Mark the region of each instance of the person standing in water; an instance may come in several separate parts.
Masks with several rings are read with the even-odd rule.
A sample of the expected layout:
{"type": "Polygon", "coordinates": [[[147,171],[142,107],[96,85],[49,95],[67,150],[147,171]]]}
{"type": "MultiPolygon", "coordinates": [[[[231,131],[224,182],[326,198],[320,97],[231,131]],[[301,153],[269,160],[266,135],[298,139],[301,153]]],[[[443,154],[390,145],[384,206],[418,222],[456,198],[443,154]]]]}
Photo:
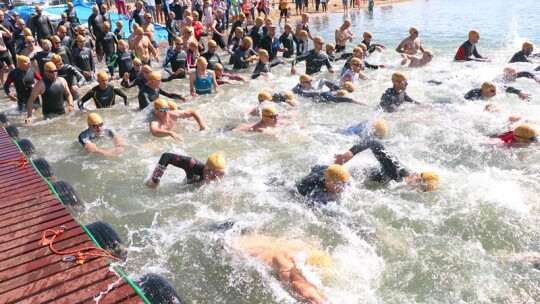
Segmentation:
{"type": "Polygon", "coordinates": [[[476,45],[480,39],[480,35],[479,31],[475,30],[471,30],[468,36],[468,40],[463,43],[458,49],[456,54],[454,58],[455,61],[479,61],[484,62],[489,61],[489,58],[480,55],[477,50],[476,45]]]}

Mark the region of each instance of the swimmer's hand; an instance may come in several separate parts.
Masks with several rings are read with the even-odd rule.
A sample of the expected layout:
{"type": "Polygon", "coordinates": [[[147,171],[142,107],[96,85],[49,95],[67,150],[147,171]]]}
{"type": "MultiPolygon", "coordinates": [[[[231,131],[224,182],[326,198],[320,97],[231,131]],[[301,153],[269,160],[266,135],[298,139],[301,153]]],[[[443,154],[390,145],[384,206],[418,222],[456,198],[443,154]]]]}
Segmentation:
{"type": "Polygon", "coordinates": [[[177,133],[173,131],[170,131],[169,135],[175,139],[175,140],[179,141],[183,141],[182,135],[181,137],[178,133],[177,133]]]}
{"type": "Polygon", "coordinates": [[[528,93],[522,91],[518,93],[518,95],[520,99],[530,101],[531,97],[531,95],[532,94],[528,93]]]}
{"type": "Polygon", "coordinates": [[[296,107],[297,105],[297,101],[293,99],[288,99],[287,98],[286,103],[293,107],[296,107]]]}
{"type": "Polygon", "coordinates": [[[200,131],[206,130],[207,127],[202,121],[200,125],[199,124],[200,128],[200,131]]]}
{"type": "Polygon", "coordinates": [[[72,87],[71,85],[71,90],[75,92],[78,92],[79,91],[79,87],[77,85],[73,85],[72,87]]]}
{"type": "Polygon", "coordinates": [[[25,119],[25,124],[32,124],[32,117],[29,117],[25,119]]]}
{"type": "Polygon", "coordinates": [[[188,96],[180,96],[180,99],[184,102],[190,102],[190,100],[188,96]]]}
{"type": "Polygon", "coordinates": [[[537,83],[540,83],[540,76],[535,76],[534,79],[537,83]]]}
{"type": "Polygon", "coordinates": [[[354,157],[354,155],[351,151],[347,151],[347,152],[340,154],[334,154],[335,162],[333,163],[337,164],[342,165],[344,164],[354,157]]]}
{"type": "Polygon", "coordinates": [[[155,183],[151,180],[153,179],[151,179],[147,181],[146,184],[149,188],[153,189],[157,189],[155,188],[159,187],[159,182],[157,183],[155,183]]]}
{"type": "Polygon", "coordinates": [[[11,93],[7,96],[9,97],[11,101],[15,101],[15,102],[17,101],[17,97],[16,93],[11,93]]]}
{"type": "Polygon", "coordinates": [[[360,100],[356,99],[354,99],[353,97],[352,102],[358,105],[367,106],[367,103],[364,102],[360,100]]]}
{"type": "Polygon", "coordinates": [[[180,68],[174,72],[174,75],[178,75],[184,73],[184,69],[182,68],[180,68]]]}
{"type": "Polygon", "coordinates": [[[192,92],[191,95],[191,96],[195,98],[199,96],[198,95],[196,92],[192,92]]]}
{"type": "Polygon", "coordinates": [[[296,74],[296,69],[293,65],[291,68],[291,74],[294,75],[296,74]]]}
{"type": "Polygon", "coordinates": [[[378,67],[382,69],[383,69],[387,67],[386,65],[382,64],[378,65],[378,67]]]}

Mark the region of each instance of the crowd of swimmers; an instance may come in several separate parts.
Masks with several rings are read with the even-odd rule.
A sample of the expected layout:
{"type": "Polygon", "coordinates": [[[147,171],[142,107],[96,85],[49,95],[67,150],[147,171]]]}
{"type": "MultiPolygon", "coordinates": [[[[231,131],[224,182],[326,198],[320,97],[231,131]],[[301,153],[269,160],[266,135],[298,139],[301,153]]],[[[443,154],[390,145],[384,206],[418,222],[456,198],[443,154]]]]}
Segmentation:
{"type": "MultiPolygon", "coordinates": [[[[346,47],[357,38],[350,28],[352,21],[346,20],[335,31],[335,44],[328,43],[311,31],[308,14],[303,14],[297,26],[285,22],[283,33],[279,34],[273,19],[255,18],[250,25],[244,13],[235,14],[229,31],[229,18],[219,6],[209,16],[205,16],[207,35],[205,39],[199,13],[185,9],[180,17],[170,10],[166,15],[169,47],[163,57],[156,41],[152,13],[141,14],[142,4],[136,3],[137,15],[130,22],[130,35],[124,38],[123,23],[117,20],[114,32],[106,5],[94,7],[86,28],[80,22],[70,2],[56,30],[37,5],[30,29],[17,14],[0,13],[0,59],[3,88],[7,98],[16,103],[19,111],[26,112],[25,123],[32,124],[37,108],[47,120],[79,109],[87,114],[87,128],[79,136],[79,141],[86,151],[112,157],[124,153],[124,139],[96,112],[87,113],[86,105],[91,100],[98,109],[114,106],[120,97],[127,108],[132,106],[124,91],[137,87],[138,110],[148,109],[149,136],[184,140],[174,129],[179,118],[193,118],[201,130],[205,130],[204,114],[194,109],[180,109],[175,101],[183,103],[202,95],[215,94],[225,90],[222,86],[236,82],[243,83],[268,78],[275,66],[290,64],[291,74],[297,74],[297,64],[305,62],[305,72],[297,77],[298,83],[287,92],[273,92],[267,88],[258,93],[258,103],[249,114],[260,117],[258,122],[231,127],[234,132],[255,132],[273,134],[272,129],[285,120],[275,105],[280,102],[294,108],[299,102],[346,103],[367,106],[366,102],[350,96],[361,82],[369,79],[364,69],[383,69],[387,66],[368,63],[371,53],[384,51],[386,46],[372,42],[372,33],[362,32],[362,41],[348,52],[346,47]],[[161,83],[173,81],[189,83],[189,92],[169,92],[162,88],[161,83]],[[336,76],[334,80],[314,79],[323,68],[336,76]],[[254,70],[249,78],[237,73],[246,69],[254,70]],[[169,76],[163,78],[158,70],[160,66],[169,76]],[[106,148],[105,138],[112,140],[112,147],[106,148]],[[340,72],[334,66],[340,62],[344,65],[340,72]],[[85,86],[97,82],[91,89],[85,86]]],[[[358,142],[345,152],[334,154],[334,164],[317,164],[296,184],[297,192],[313,207],[334,200],[351,186],[352,177],[343,165],[363,151],[370,150],[379,164],[368,173],[368,180],[382,183],[403,182],[420,191],[433,191],[439,189],[440,181],[437,172],[407,169],[383,144],[389,129],[384,120],[377,118],[344,129],[339,132],[359,135],[358,142]]],[[[242,244],[251,255],[265,259],[270,255],[279,260],[274,265],[279,275],[288,285],[297,299],[320,303],[327,301],[325,295],[299,273],[290,273],[294,266],[293,252],[300,250],[294,246],[261,246],[261,237],[242,244]]],[[[151,188],[157,188],[169,165],[185,170],[188,183],[225,179],[227,169],[225,154],[212,152],[205,162],[185,155],[163,153],[146,184],[151,188]]],[[[499,87],[524,99],[529,99],[532,95],[509,85],[518,78],[528,78],[540,83],[540,77],[532,71],[518,71],[512,67],[506,67],[502,74],[465,94],[466,100],[488,99],[496,95],[499,87]]],[[[381,93],[379,107],[381,111],[399,114],[400,107],[404,102],[426,106],[407,94],[408,78],[403,72],[394,72],[391,77],[391,87],[381,93]]],[[[410,27],[408,36],[394,50],[402,55],[402,66],[420,68],[430,63],[434,55],[422,45],[417,27],[410,27]]],[[[505,133],[491,136],[505,146],[527,145],[538,141],[538,132],[533,125],[523,123],[505,133]]],[[[481,33],[473,29],[455,55],[455,61],[489,61],[489,57],[481,56],[477,48],[481,33]]],[[[509,62],[533,62],[534,45],[526,41],[509,62]]],[[[486,110],[494,111],[496,105],[486,104],[486,110]]]]}

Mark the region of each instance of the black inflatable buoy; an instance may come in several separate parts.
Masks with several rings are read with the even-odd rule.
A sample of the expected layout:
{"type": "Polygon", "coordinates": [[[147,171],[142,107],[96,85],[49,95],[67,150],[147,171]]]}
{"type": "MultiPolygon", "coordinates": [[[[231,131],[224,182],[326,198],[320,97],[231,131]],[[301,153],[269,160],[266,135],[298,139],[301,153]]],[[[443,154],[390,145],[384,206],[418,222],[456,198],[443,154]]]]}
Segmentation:
{"type": "Polygon", "coordinates": [[[4,125],[8,123],[9,121],[7,117],[3,111],[1,114],[0,112],[0,124],[4,125]]]}
{"type": "Polygon", "coordinates": [[[60,198],[64,205],[69,206],[75,206],[82,205],[82,201],[81,200],[76,193],[73,187],[68,183],[64,181],[59,181],[55,183],[54,182],[53,186],[55,190],[58,194],[60,198]]]}
{"type": "Polygon", "coordinates": [[[48,162],[43,158],[39,158],[32,161],[34,165],[40,173],[43,176],[48,179],[49,179],[54,176],[51,168],[48,162]]]}
{"type": "Polygon", "coordinates": [[[99,221],[86,225],[86,227],[100,246],[110,252],[114,256],[124,261],[127,256],[127,251],[125,248],[121,239],[113,228],[109,224],[99,221]]]}
{"type": "Polygon", "coordinates": [[[5,129],[8,135],[13,139],[18,139],[20,138],[20,134],[16,126],[12,125],[8,125],[10,126],[6,126],[5,129]]]}
{"type": "Polygon", "coordinates": [[[29,139],[23,138],[25,139],[18,140],[17,142],[20,148],[26,156],[30,156],[34,154],[36,151],[35,147],[33,145],[29,139]]]}
{"type": "Polygon", "coordinates": [[[151,303],[156,304],[184,304],[186,303],[168,282],[164,278],[159,275],[155,274],[147,274],[137,283],[146,297],[151,303]]]}

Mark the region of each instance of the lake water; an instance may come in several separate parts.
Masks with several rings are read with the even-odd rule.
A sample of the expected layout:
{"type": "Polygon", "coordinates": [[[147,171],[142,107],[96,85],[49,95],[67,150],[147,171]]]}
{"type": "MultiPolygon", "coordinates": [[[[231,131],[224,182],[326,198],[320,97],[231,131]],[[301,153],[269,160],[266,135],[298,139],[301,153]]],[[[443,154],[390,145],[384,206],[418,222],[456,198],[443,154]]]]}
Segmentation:
{"type": "MultiPolygon", "coordinates": [[[[538,251],[540,236],[540,149],[538,145],[527,148],[506,149],[492,145],[486,135],[509,130],[505,120],[511,113],[538,118],[540,98],[540,85],[529,79],[519,79],[514,85],[534,95],[529,103],[502,91],[492,100],[503,109],[498,115],[482,112],[484,102],[470,102],[463,99],[465,93],[500,74],[514,52],[518,51],[525,40],[539,42],[537,1],[430,0],[399,4],[375,9],[374,14],[352,11],[353,30],[359,38],[364,30],[371,30],[375,41],[387,45],[386,52],[374,54],[368,61],[388,64],[388,69],[366,72],[371,80],[363,81],[353,95],[367,102],[367,107],[345,104],[317,104],[301,98],[297,108],[280,107],[280,113],[296,115],[291,125],[276,127],[277,138],[258,134],[240,134],[223,131],[225,126],[258,121],[246,113],[256,105],[257,92],[263,88],[278,92],[292,89],[298,78],[290,75],[289,67],[276,67],[270,81],[258,80],[246,85],[222,86],[223,93],[196,99],[181,107],[198,109],[210,129],[201,133],[193,120],[181,121],[175,130],[185,138],[183,143],[151,137],[140,113],[121,105],[98,111],[107,123],[119,131],[126,143],[126,152],[121,158],[109,159],[87,154],[77,142],[77,136],[86,126],[86,118],[75,113],[52,121],[37,120],[32,126],[21,126],[24,117],[10,109],[10,119],[50,163],[57,177],[70,182],[85,202],[84,210],[76,214],[84,224],[100,220],[110,223],[124,239],[129,251],[128,259],[122,267],[134,279],[148,272],[160,273],[191,303],[294,303],[293,299],[266,266],[238,251],[236,247],[241,227],[285,240],[302,239],[326,249],[334,260],[330,277],[321,278],[309,268],[303,271],[336,303],[534,303],[540,301],[540,272],[529,263],[513,259],[512,255],[538,251]],[[359,154],[346,165],[356,182],[343,199],[318,210],[310,209],[294,191],[294,184],[309,172],[311,165],[332,163],[334,153],[345,152],[358,138],[335,133],[336,129],[376,117],[384,118],[389,126],[389,136],[383,143],[404,164],[415,171],[434,170],[441,176],[441,189],[427,193],[417,192],[398,183],[380,187],[364,183],[364,169],[376,165],[376,160],[369,151],[359,154]],[[171,152],[192,156],[202,160],[215,151],[223,151],[227,157],[227,176],[222,182],[183,186],[181,170],[169,166],[158,191],[150,191],[144,184],[162,153],[171,152]],[[409,26],[417,26],[425,47],[435,52],[434,62],[422,69],[406,69],[399,66],[400,56],[393,50],[407,34],[409,26]],[[390,76],[397,69],[409,75],[408,94],[432,107],[405,105],[395,114],[380,113],[375,109],[384,90],[391,86],[390,76]],[[489,63],[453,63],[454,52],[473,27],[482,32],[478,50],[493,60],[489,63]],[[237,219],[238,227],[223,233],[211,232],[210,225],[229,218],[237,219]],[[427,80],[442,80],[442,86],[428,85],[427,80]]],[[[343,18],[340,13],[311,19],[311,27],[329,42],[343,18]]],[[[163,84],[166,89],[186,94],[189,88],[186,81],[163,84]]],[[[518,70],[532,70],[538,65],[516,64],[518,70]]],[[[127,91],[135,109],[137,90],[127,91]]],[[[0,109],[9,109],[13,105],[2,98],[0,109]]],[[[324,72],[315,79],[338,77],[324,72]]],[[[334,65],[340,72],[343,61],[334,65]]]]}

